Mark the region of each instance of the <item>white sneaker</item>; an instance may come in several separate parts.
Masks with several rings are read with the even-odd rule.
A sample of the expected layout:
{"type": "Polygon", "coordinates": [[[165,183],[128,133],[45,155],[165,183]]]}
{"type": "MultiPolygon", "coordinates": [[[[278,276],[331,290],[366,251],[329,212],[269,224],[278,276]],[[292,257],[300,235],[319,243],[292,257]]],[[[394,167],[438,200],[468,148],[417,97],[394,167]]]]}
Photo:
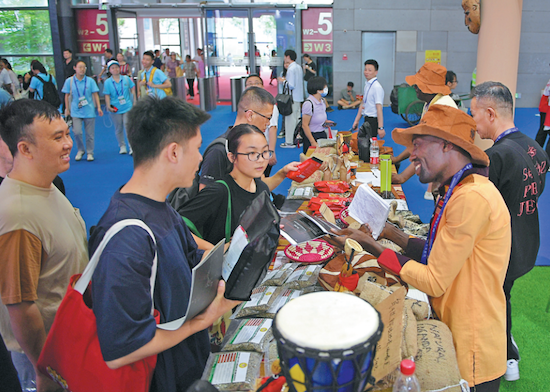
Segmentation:
{"type": "Polygon", "coordinates": [[[430,192],[426,191],[424,195],[424,199],[427,200],[431,200],[433,201],[434,199],[433,194],[430,192]]]}
{"type": "Polygon", "coordinates": [[[127,154],[128,151],[127,150],[126,146],[124,145],[120,147],[119,154],[127,154]]]}
{"type": "Polygon", "coordinates": [[[285,133],[286,132],[282,131],[278,134],[277,138],[285,138],[285,133]]]}
{"type": "Polygon", "coordinates": [[[89,153],[88,155],[87,153],[87,161],[94,161],[94,157],[93,154],[89,153]]]}
{"type": "Polygon", "coordinates": [[[296,145],[288,143],[285,142],[280,145],[281,148],[295,148],[296,146],[296,145]]]}
{"type": "Polygon", "coordinates": [[[520,376],[519,369],[518,361],[514,359],[511,359],[507,361],[507,369],[505,374],[504,375],[504,379],[507,381],[514,381],[519,380],[520,376]]]}
{"type": "Polygon", "coordinates": [[[84,151],[78,151],[75,157],[76,162],[77,161],[80,161],[82,158],[84,154],[84,151]]]}

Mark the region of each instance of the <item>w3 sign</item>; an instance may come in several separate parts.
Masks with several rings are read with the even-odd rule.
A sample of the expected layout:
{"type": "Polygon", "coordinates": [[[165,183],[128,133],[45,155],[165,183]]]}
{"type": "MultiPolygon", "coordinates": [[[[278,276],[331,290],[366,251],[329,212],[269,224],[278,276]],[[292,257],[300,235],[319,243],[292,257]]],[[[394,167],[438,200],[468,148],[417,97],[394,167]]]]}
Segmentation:
{"type": "Polygon", "coordinates": [[[302,52],[310,54],[325,55],[333,53],[333,17],[331,8],[311,8],[302,11],[302,52]]]}

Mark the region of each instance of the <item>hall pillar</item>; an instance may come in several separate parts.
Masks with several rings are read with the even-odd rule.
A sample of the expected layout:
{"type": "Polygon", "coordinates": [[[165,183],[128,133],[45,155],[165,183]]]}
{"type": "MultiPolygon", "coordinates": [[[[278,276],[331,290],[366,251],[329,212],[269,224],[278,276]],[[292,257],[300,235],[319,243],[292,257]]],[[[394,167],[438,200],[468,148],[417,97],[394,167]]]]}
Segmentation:
{"type": "MultiPolygon", "coordinates": [[[[509,88],[515,101],[517,82],[521,29],[523,0],[481,0],[481,23],[478,41],[477,64],[477,85],[487,81],[494,81],[501,82],[509,88]]],[[[483,145],[476,144],[484,149],[488,148],[493,144],[491,140],[482,140],[483,145]]]]}

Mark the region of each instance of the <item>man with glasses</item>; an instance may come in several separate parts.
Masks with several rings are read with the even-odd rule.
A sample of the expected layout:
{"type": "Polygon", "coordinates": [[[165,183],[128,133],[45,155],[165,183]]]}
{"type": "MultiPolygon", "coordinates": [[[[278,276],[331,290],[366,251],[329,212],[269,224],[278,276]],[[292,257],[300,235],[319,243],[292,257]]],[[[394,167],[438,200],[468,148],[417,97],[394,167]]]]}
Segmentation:
{"type": "MultiPolygon", "coordinates": [[[[262,88],[253,86],[246,89],[243,93],[238,104],[237,117],[233,126],[229,127],[226,132],[212,142],[207,148],[204,153],[200,171],[199,189],[201,190],[221,177],[230,171],[231,164],[228,158],[225,145],[226,137],[230,130],[235,126],[242,124],[248,124],[253,125],[261,130],[265,130],[271,122],[273,114],[273,108],[275,105],[275,99],[269,92],[262,88]]],[[[281,169],[274,176],[263,179],[272,192],[284,179],[289,171],[297,169],[298,162],[292,162],[281,169]]]]}
{"type": "MultiPolygon", "coordinates": [[[[266,169],[264,173],[265,177],[269,177],[272,168],[277,162],[275,151],[277,137],[278,123],[279,113],[277,105],[273,105],[273,110],[269,125],[265,130],[264,133],[268,142],[269,148],[273,152],[266,169]]],[[[260,76],[254,74],[247,77],[245,86],[246,88],[254,86],[257,87],[264,88],[263,81],[260,76]]]]}

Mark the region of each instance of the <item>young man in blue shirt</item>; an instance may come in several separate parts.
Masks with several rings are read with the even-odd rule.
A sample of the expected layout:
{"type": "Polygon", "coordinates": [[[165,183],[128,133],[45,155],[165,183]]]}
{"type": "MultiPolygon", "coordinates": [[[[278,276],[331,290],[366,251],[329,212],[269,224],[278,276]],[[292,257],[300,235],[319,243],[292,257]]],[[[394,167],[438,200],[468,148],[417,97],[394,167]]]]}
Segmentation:
{"type": "Polygon", "coordinates": [[[76,63],[75,68],[76,74],[65,81],[62,91],[65,95],[65,116],[72,116],[73,120],[73,131],[78,150],[74,160],[80,161],[86,150],[87,156],[87,161],[94,161],[95,119],[97,115],[103,116],[98,94],[99,89],[95,81],[91,78],[85,75],[87,68],[85,62],[81,60],[76,63]],[[83,136],[83,128],[85,128],[86,136],[86,146],[84,145],[83,136]]]}
{"type": "Polygon", "coordinates": [[[156,237],[156,246],[145,230],[135,226],[126,227],[110,240],[103,252],[92,279],[93,310],[96,317],[99,341],[104,360],[110,368],[118,368],[150,356],[158,354],[151,390],[169,392],[184,391],[202,375],[210,350],[207,328],[224,313],[239,303],[224,298],[225,284],[220,280],[217,296],[209,307],[201,314],[183,324],[179,329],[172,331],[158,329],[151,313],[151,298],[150,279],[154,254],[158,254],[158,264],[154,294],[154,307],[160,314],[160,323],[173,321],[185,315],[190,295],[192,268],[200,262],[205,252],[199,249],[190,232],[179,215],[165,199],[174,188],[191,186],[201,159],[199,150],[202,141],[199,127],[211,116],[192,105],[173,97],[162,98],[148,97],[136,104],[129,114],[128,135],[133,149],[134,172],[130,180],[114,194],[108,208],[90,237],[89,250],[92,255],[108,229],[118,221],[131,218],[141,220],[147,224],[156,237]]]}
{"type": "Polygon", "coordinates": [[[144,69],[139,84],[145,87],[148,95],[153,95],[159,98],[165,98],[167,95],[164,89],[171,87],[171,82],[162,71],[153,65],[156,56],[150,51],[148,51],[143,54],[142,61],[142,65],[144,69]]]}

